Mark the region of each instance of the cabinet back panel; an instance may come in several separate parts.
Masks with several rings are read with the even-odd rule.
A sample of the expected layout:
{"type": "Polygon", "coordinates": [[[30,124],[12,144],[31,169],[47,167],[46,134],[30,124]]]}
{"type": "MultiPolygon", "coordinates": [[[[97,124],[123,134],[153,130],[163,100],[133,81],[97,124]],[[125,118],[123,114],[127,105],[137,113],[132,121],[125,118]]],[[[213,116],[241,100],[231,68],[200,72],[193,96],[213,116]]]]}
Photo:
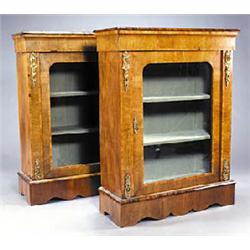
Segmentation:
{"type": "Polygon", "coordinates": [[[81,63],[56,63],[51,66],[50,71],[50,92],[64,91],[85,90],[85,91],[90,90],[98,90],[99,86],[98,77],[98,64],[95,62],[85,62],[81,63]]]}
{"type": "Polygon", "coordinates": [[[95,62],[83,62],[81,63],[55,63],[50,68],[50,90],[51,96],[50,100],[51,108],[52,151],[53,167],[72,165],[94,163],[99,162],[99,132],[98,134],[99,121],[98,70],[98,64],[95,62]]]}
{"type": "Polygon", "coordinates": [[[168,145],[152,146],[144,148],[144,182],[147,183],[155,181],[171,179],[194,175],[196,174],[205,173],[210,171],[210,141],[203,141],[199,142],[183,143],[172,145],[174,144],[168,145]]]}
{"type": "Polygon", "coordinates": [[[144,97],[157,96],[182,96],[195,95],[210,94],[210,87],[212,70],[211,66],[207,63],[166,63],[162,64],[150,64],[145,67],[143,72],[144,90],[144,97]]]}
{"type": "Polygon", "coordinates": [[[90,127],[98,127],[98,105],[99,107],[98,100],[98,96],[87,96],[89,97],[83,96],[85,97],[75,97],[55,98],[51,99],[51,115],[52,131],[54,127],[65,127],[69,126],[90,127]]]}
{"type": "Polygon", "coordinates": [[[150,64],[145,67],[143,73],[143,91],[144,103],[143,107],[144,123],[144,183],[147,183],[162,180],[166,180],[210,172],[211,152],[211,93],[212,71],[210,64],[206,63],[161,63],[159,64],[150,64]]]}
{"type": "Polygon", "coordinates": [[[57,136],[53,137],[53,167],[70,165],[83,164],[94,163],[99,162],[99,133],[92,133],[94,134],[75,135],[71,135],[57,136]]]}
{"type": "Polygon", "coordinates": [[[206,130],[210,134],[210,102],[204,101],[197,101],[193,102],[182,102],[164,103],[144,104],[144,134],[165,133],[180,131],[206,130]]]}

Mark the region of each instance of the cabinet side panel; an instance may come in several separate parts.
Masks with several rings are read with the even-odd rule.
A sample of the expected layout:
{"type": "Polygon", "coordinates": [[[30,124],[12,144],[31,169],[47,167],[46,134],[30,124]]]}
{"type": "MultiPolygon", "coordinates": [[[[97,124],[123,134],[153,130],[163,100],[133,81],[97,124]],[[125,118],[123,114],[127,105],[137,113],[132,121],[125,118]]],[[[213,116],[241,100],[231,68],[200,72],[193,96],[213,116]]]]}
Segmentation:
{"type": "Polygon", "coordinates": [[[29,98],[28,75],[27,55],[23,53],[17,53],[17,69],[18,91],[18,100],[19,122],[20,145],[21,161],[21,170],[25,175],[32,176],[31,152],[30,139],[30,119],[29,98]]]}
{"type": "Polygon", "coordinates": [[[229,180],[230,178],[230,165],[231,143],[231,125],[232,95],[232,61],[233,52],[231,51],[223,51],[222,53],[221,51],[222,63],[222,73],[223,71],[222,77],[223,75],[222,84],[222,106],[221,125],[222,123],[221,130],[221,179],[222,181],[229,180]]]}
{"type": "Polygon", "coordinates": [[[121,122],[121,109],[120,84],[120,60],[119,53],[107,53],[103,52],[99,54],[99,69],[100,91],[100,152],[101,174],[101,185],[106,189],[117,195],[121,195],[121,122]]]}
{"type": "Polygon", "coordinates": [[[27,59],[29,63],[28,70],[29,71],[28,75],[28,79],[30,92],[29,98],[30,117],[31,135],[31,139],[30,144],[31,142],[32,166],[32,179],[36,179],[36,180],[44,178],[43,150],[42,120],[43,119],[42,112],[42,108],[41,85],[49,83],[43,81],[40,76],[41,75],[40,68],[40,53],[33,52],[28,54],[28,58],[27,59]]]}

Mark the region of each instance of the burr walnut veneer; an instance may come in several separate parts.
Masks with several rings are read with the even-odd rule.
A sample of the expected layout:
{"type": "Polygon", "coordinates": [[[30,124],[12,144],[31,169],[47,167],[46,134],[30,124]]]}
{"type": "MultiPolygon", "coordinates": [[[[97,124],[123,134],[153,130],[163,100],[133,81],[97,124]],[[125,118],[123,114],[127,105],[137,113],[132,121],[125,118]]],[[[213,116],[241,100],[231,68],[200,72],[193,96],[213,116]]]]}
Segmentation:
{"type": "Polygon", "coordinates": [[[232,52],[235,48],[235,39],[239,30],[213,29],[117,28],[96,31],[98,56],[99,60],[100,95],[100,160],[101,166],[100,211],[109,214],[114,222],[120,226],[132,225],[144,218],[161,219],[171,214],[182,215],[192,210],[196,211],[204,209],[213,204],[228,205],[234,203],[235,182],[230,179],[230,141],[231,119],[232,63],[232,52]]]}
{"type": "Polygon", "coordinates": [[[13,36],[17,58],[19,114],[21,152],[21,170],[18,174],[20,193],[25,195],[30,204],[42,204],[53,198],[71,199],[77,196],[87,196],[96,194],[99,186],[99,128],[98,115],[99,111],[98,96],[99,83],[98,78],[98,69],[96,49],[96,40],[94,34],[72,33],[21,33],[13,36]]]}

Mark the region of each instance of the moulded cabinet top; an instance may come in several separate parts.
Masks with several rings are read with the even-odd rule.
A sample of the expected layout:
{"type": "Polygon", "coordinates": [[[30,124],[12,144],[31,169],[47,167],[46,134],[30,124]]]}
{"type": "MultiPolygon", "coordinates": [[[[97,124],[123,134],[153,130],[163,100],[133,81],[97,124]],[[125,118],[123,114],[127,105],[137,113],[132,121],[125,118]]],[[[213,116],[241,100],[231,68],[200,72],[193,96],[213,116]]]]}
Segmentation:
{"type": "Polygon", "coordinates": [[[95,34],[91,33],[77,32],[53,32],[35,31],[30,32],[23,32],[11,35],[15,42],[15,48],[16,52],[79,52],[96,51],[96,41],[95,34]]]}
{"type": "Polygon", "coordinates": [[[97,39],[97,51],[122,51],[127,50],[142,51],[153,50],[157,51],[166,50],[231,50],[235,49],[235,39],[240,29],[221,29],[195,28],[197,29],[189,28],[139,28],[135,27],[127,28],[119,28],[112,28],[95,31],[97,39]]]}

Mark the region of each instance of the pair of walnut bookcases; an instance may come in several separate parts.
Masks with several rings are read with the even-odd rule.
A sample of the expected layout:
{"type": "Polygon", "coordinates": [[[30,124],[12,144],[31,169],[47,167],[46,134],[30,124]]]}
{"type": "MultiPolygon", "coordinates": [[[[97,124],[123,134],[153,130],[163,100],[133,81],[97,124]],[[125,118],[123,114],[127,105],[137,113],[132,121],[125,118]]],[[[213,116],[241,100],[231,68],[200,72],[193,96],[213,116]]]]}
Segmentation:
{"type": "Polygon", "coordinates": [[[100,212],[110,214],[115,223],[120,226],[132,225],[144,218],[164,218],[170,214],[181,215],[191,210],[202,210],[213,204],[227,205],[234,203],[235,182],[230,179],[230,141],[232,74],[232,52],[235,47],[235,40],[239,30],[225,29],[178,29],[156,28],[111,28],[97,31],[93,34],[69,33],[21,33],[13,36],[17,55],[19,113],[22,169],[19,175],[19,183],[20,193],[26,195],[29,204],[42,204],[53,198],[71,199],[77,196],[88,196],[100,193],[100,212]],[[100,167],[101,169],[101,188],[100,185],[100,167]]]}

